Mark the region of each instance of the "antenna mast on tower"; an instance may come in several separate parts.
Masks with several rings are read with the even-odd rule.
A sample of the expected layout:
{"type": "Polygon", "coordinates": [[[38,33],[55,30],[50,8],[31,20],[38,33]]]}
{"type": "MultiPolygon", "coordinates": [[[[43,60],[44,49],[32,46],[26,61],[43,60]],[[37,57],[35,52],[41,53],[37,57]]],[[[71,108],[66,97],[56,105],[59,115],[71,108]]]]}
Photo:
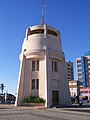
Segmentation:
{"type": "Polygon", "coordinates": [[[44,26],[44,0],[42,0],[42,23],[44,26]]]}

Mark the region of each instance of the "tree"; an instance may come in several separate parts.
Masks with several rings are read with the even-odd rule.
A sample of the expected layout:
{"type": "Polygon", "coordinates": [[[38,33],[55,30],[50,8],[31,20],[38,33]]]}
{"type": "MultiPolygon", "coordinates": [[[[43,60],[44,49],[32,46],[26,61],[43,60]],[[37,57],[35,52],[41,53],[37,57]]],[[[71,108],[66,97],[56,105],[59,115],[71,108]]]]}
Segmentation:
{"type": "Polygon", "coordinates": [[[1,85],[0,83],[0,88],[2,92],[3,95],[4,86],[5,87],[3,83],[1,85]]]}

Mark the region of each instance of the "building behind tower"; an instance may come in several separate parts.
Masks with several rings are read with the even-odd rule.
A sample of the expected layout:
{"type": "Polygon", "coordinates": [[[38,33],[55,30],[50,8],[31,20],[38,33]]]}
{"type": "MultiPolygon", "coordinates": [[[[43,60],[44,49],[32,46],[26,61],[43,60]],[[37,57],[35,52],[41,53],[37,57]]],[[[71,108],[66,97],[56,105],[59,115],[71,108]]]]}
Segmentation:
{"type": "Polygon", "coordinates": [[[85,54],[85,55],[80,57],[76,59],[77,63],[77,70],[78,76],[78,80],[82,81],[82,85],[85,87],[88,86],[86,87],[90,87],[90,51],[86,53],[85,54]]]}
{"type": "Polygon", "coordinates": [[[70,81],[74,80],[74,71],[73,66],[73,62],[69,61],[70,62],[66,62],[67,66],[68,77],[68,81],[70,81]]]}

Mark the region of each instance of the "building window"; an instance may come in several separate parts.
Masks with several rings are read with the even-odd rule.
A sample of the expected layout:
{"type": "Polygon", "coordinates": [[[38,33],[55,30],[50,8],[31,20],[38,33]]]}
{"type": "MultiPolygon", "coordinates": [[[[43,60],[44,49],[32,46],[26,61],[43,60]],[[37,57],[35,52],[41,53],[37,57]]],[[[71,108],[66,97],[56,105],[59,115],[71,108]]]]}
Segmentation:
{"type": "Polygon", "coordinates": [[[44,34],[44,29],[37,29],[30,31],[29,35],[38,34],[44,34]]]}
{"type": "Polygon", "coordinates": [[[81,63],[81,60],[77,60],[77,63],[81,63]]]}
{"type": "Polygon", "coordinates": [[[35,71],[35,61],[32,61],[32,71],[35,71]]]}
{"type": "Polygon", "coordinates": [[[88,63],[88,66],[90,66],[90,63],[88,63]]]}
{"type": "Polygon", "coordinates": [[[51,30],[48,29],[47,32],[47,34],[51,34],[52,35],[57,36],[57,33],[55,31],[51,30]]]}
{"type": "Polygon", "coordinates": [[[39,60],[34,60],[36,61],[32,61],[32,71],[39,71],[39,60]]]}
{"type": "Polygon", "coordinates": [[[76,70],[79,72],[80,72],[83,70],[81,69],[76,70]]]}
{"type": "Polygon", "coordinates": [[[71,77],[68,77],[68,79],[71,79],[71,77]]]}
{"type": "Polygon", "coordinates": [[[32,89],[35,89],[35,79],[33,79],[32,82],[32,89]]]}
{"type": "Polygon", "coordinates": [[[73,88],[70,89],[73,90],[73,88]]]}
{"type": "Polygon", "coordinates": [[[82,67],[81,64],[77,64],[77,68],[82,67]]]}
{"type": "Polygon", "coordinates": [[[79,78],[77,79],[81,81],[82,79],[83,78],[79,78]]]}
{"type": "Polygon", "coordinates": [[[78,76],[82,76],[82,74],[80,73],[78,73],[78,76]]]}
{"type": "Polygon", "coordinates": [[[88,91],[85,91],[85,93],[88,93],[88,91]]]}
{"type": "Polygon", "coordinates": [[[39,89],[39,79],[37,79],[36,82],[36,89],[39,89]]]}
{"type": "Polygon", "coordinates": [[[68,76],[71,76],[69,73],[68,76]]]}
{"type": "Polygon", "coordinates": [[[73,83],[73,85],[77,85],[77,83],[73,83]]]}
{"type": "Polygon", "coordinates": [[[58,72],[58,62],[54,61],[52,61],[52,71],[54,72],[58,72]]]}
{"type": "Polygon", "coordinates": [[[67,69],[70,70],[70,68],[67,69]]]}
{"type": "Polygon", "coordinates": [[[90,58],[87,60],[90,61],[90,58]]]}
{"type": "Polygon", "coordinates": [[[38,90],[39,88],[39,79],[32,79],[32,89],[34,90],[38,90]]]}
{"type": "Polygon", "coordinates": [[[39,71],[39,60],[37,60],[37,71],[39,71]]]}

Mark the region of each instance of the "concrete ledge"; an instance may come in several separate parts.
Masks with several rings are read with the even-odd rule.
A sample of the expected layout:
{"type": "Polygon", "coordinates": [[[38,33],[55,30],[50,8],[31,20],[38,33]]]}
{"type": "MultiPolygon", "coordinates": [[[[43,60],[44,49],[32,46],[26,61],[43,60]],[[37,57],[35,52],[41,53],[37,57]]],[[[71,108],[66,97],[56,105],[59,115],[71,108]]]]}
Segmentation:
{"type": "Polygon", "coordinates": [[[39,108],[45,108],[45,104],[43,103],[23,103],[22,106],[32,107],[39,108]]]}

